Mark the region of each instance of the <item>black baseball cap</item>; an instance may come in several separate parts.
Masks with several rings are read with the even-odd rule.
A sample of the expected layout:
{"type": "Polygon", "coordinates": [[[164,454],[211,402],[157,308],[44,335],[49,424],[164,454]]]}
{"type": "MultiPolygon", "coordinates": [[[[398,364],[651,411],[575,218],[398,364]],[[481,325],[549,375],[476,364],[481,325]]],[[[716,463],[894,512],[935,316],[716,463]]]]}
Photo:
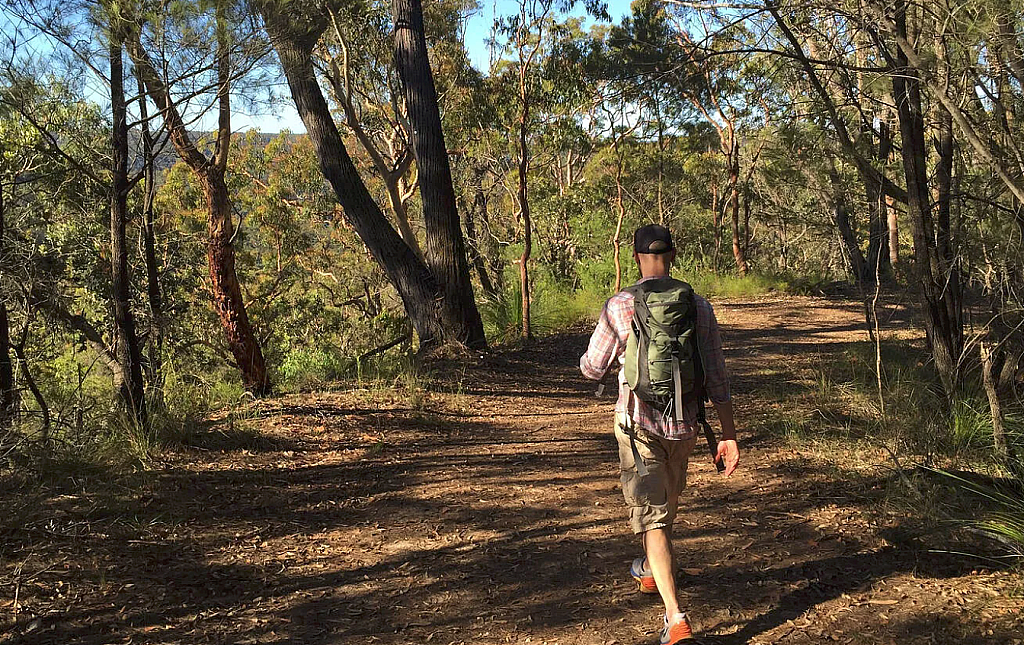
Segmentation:
{"type": "Polygon", "coordinates": [[[636,230],[634,237],[634,248],[636,253],[641,254],[661,254],[674,250],[674,247],[670,231],[665,227],[657,224],[649,224],[636,230]]]}

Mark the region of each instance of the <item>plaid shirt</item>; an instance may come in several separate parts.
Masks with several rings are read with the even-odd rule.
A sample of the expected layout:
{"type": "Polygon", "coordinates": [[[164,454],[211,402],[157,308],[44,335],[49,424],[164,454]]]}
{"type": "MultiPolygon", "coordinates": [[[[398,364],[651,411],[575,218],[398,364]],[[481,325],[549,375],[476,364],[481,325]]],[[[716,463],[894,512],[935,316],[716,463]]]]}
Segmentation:
{"type": "MultiPolygon", "coordinates": [[[[620,292],[606,302],[586,353],[580,359],[580,369],[585,377],[595,380],[601,380],[616,358],[622,364],[634,314],[634,298],[630,293],[620,292]]],[[[662,413],[632,394],[625,380],[624,370],[619,370],[619,395],[615,410],[620,413],[629,413],[635,424],[647,432],[667,439],[680,440],[692,438],[698,431],[696,418],[700,402],[695,398],[684,399],[684,421],[678,424],[671,414],[664,418],[662,413]]],[[[711,304],[701,296],[695,296],[697,315],[696,330],[705,378],[706,393],[713,403],[722,403],[730,400],[729,383],[718,325],[711,304]]]]}

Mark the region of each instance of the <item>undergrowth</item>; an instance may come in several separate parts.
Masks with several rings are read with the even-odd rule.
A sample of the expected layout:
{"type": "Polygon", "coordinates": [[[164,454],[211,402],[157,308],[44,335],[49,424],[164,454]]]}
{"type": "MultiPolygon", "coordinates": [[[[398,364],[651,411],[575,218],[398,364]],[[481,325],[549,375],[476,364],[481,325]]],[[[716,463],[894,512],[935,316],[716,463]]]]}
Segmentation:
{"type": "Polygon", "coordinates": [[[950,405],[927,363],[924,348],[908,340],[889,339],[882,342],[881,400],[879,396],[874,344],[868,341],[850,344],[841,354],[816,358],[803,372],[802,387],[764,393],[776,402],[775,409],[760,422],[765,431],[818,455],[825,462],[838,460],[836,446],[843,444],[849,466],[859,470],[876,469],[893,474],[887,505],[921,520],[966,525],[999,541],[1014,559],[1024,553],[1024,409],[1009,404],[1004,410],[1004,420],[1012,455],[1007,459],[996,458],[988,401],[978,386],[966,381],[961,398],[950,405]],[[952,476],[936,481],[934,477],[922,477],[922,472],[972,473],[972,477],[952,476]]]}

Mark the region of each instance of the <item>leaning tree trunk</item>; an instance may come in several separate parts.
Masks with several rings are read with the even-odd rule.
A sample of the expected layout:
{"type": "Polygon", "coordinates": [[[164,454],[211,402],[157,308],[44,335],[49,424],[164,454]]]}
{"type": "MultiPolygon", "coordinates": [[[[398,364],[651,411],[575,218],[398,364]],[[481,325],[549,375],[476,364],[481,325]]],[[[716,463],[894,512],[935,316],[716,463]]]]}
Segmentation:
{"type": "MultiPolygon", "coordinates": [[[[8,313],[2,291],[0,291],[0,434],[10,429],[16,416],[18,402],[11,356],[10,351],[11,346],[8,313]]],[[[0,184],[0,266],[6,262],[4,255],[5,217],[3,188],[0,184]]]]}
{"type": "MultiPolygon", "coordinates": [[[[948,399],[952,401],[956,397],[957,383],[957,358],[959,352],[954,340],[954,331],[942,294],[945,284],[934,247],[935,233],[931,212],[926,155],[926,144],[920,85],[916,70],[910,67],[905,54],[901,48],[897,53],[898,70],[891,76],[902,138],[902,156],[907,185],[908,211],[914,242],[915,270],[925,305],[925,328],[937,371],[948,399]]],[[[900,35],[906,38],[906,1],[902,0],[897,4],[896,22],[900,35]]]]}
{"type": "Polygon", "coordinates": [[[848,274],[857,287],[861,287],[866,274],[866,262],[858,242],[845,192],[843,191],[841,178],[835,166],[834,161],[830,159],[825,165],[830,185],[822,185],[821,189],[826,194],[832,210],[834,223],[837,231],[843,256],[846,262],[848,274]]]}
{"type": "Polygon", "coordinates": [[[110,81],[113,122],[112,129],[112,177],[110,214],[111,278],[116,342],[115,351],[124,378],[117,384],[119,399],[135,424],[144,429],[148,424],[145,401],[145,386],[142,371],[142,359],[131,304],[131,288],[126,237],[128,183],[128,131],[123,78],[123,56],[122,47],[116,36],[111,36],[110,53],[110,81]]]}
{"type": "Polygon", "coordinates": [[[440,290],[433,275],[389,223],[363,182],[345,147],[316,77],[312,61],[312,50],[326,26],[318,17],[284,13],[279,3],[270,2],[260,5],[261,13],[287,79],[292,97],[315,150],[322,172],[333,190],[348,220],[397,290],[423,347],[441,342],[445,337],[445,331],[438,314],[436,303],[440,297],[440,290]]]}
{"type": "Polygon", "coordinates": [[[446,148],[436,90],[429,61],[420,0],[393,0],[395,56],[396,65],[404,89],[408,116],[411,126],[410,136],[416,158],[426,234],[426,264],[444,292],[440,312],[444,326],[452,335],[452,339],[473,347],[486,347],[486,341],[481,318],[476,306],[457,206],[450,163],[446,148]]]}
{"type": "Polygon", "coordinates": [[[204,178],[204,190],[208,207],[208,228],[207,255],[214,308],[222,324],[230,350],[241,372],[246,389],[258,395],[270,392],[270,382],[264,357],[247,314],[235,267],[235,253],[233,243],[235,230],[231,215],[231,204],[224,176],[220,171],[211,168],[204,178]]]}
{"type": "Polygon", "coordinates": [[[998,392],[991,343],[983,338],[979,344],[983,382],[983,386],[989,403],[994,445],[997,456],[1003,459],[1007,458],[1008,452],[1007,439],[1000,399],[998,392]]]}
{"type": "Polygon", "coordinates": [[[213,302],[246,389],[259,396],[269,393],[271,387],[263,354],[248,318],[235,270],[231,205],[224,178],[230,146],[231,132],[230,111],[230,47],[224,2],[216,4],[218,107],[218,125],[213,157],[208,157],[197,148],[181,114],[172,99],[170,86],[164,81],[148,52],[143,47],[140,33],[133,32],[125,44],[151,98],[160,110],[172,143],[181,159],[187,164],[203,186],[209,215],[207,249],[213,302]]]}

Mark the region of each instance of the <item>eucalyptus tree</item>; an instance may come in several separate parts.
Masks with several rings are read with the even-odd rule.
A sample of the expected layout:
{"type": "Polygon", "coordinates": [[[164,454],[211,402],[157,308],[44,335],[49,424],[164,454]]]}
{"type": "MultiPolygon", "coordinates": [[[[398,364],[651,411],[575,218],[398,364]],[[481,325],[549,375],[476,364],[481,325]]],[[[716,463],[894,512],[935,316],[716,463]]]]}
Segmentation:
{"type": "Polygon", "coordinates": [[[482,321],[475,302],[462,232],[451,168],[443,130],[438,96],[428,54],[421,0],[393,0],[395,32],[395,61],[404,91],[405,103],[411,129],[411,142],[416,159],[427,242],[426,264],[441,286],[447,311],[458,310],[446,321],[448,327],[462,327],[466,333],[465,342],[471,346],[486,346],[482,321]]]}
{"type": "Polygon", "coordinates": [[[149,427],[145,398],[145,385],[142,369],[142,356],[132,306],[132,294],[126,230],[128,219],[128,194],[131,187],[129,173],[129,131],[124,80],[125,76],[123,42],[125,35],[123,18],[117,4],[105,8],[109,20],[107,28],[110,100],[112,116],[111,130],[110,245],[111,279],[115,337],[115,351],[124,375],[119,388],[120,399],[129,410],[135,423],[144,428],[149,427]]]}
{"type": "Polygon", "coordinates": [[[126,48],[150,98],[158,108],[171,142],[179,156],[196,175],[202,186],[208,214],[207,260],[212,300],[230,349],[247,390],[259,395],[270,392],[271,384],[262,348],[248,316],[241,286],[237,277],[235,242],[237,231],[225,175],[231,143],[232,94],[238,80],[255,71],[268,50],[264,39],[246,12],[224,0],[218,0],[211,5],[174,5],[173,11],[163,5],[140,8],[126,35],[126,48]],[[210,155],[205,152],[188,125],[195,112],[206,113],[208,103],[216,104],[217,126],[210,155]]]}
{"type": "Polygon", "coordinates": [[[331,91],[330,99],[343,115],[338,124],[351,132],[370,160],[374,171],[384,185],[386,199],[401,237],[422,260],[423,254],[409,211],[409,205],[418,187],[409,133],[410,128],[397,72],[394,63],[390,8],[385,2],[356,6],[345,4],[336,10],[329,7],[331,27],[315,48],[331,91]]]}
{"type": "MultiPolygon", "coordinates": [[[[311,56],[329,25],[330,10],[338,8],[336,4],[326,3],[302,4],[267,0],[257,6],[289,84],[290,92],[316,151],[322,173],[332,187],[346,217],[395,287],[424,347],[445,342],[456,342],[478,347],[486,344],[476,307],[462,307],[467,301],[464,293],[457,301],[444,296],[450,285],[441,285],[440,280],[393,228],[368,190],[346,148],[323,94],[311,56]]],[[[453,239],[451,230],[427,231],[427,236],[436,235],[453,239]]],[[[451,275],[452,267],[446,267],[446,275],[451,275]]],[[[446,227],[452,221],[450,215],[445,221],[446,227]]],[[[426,253],[432,253],[430,243],[426,253]]],[[[447,259],[439,255],[439,262],[447,259]]]]}

